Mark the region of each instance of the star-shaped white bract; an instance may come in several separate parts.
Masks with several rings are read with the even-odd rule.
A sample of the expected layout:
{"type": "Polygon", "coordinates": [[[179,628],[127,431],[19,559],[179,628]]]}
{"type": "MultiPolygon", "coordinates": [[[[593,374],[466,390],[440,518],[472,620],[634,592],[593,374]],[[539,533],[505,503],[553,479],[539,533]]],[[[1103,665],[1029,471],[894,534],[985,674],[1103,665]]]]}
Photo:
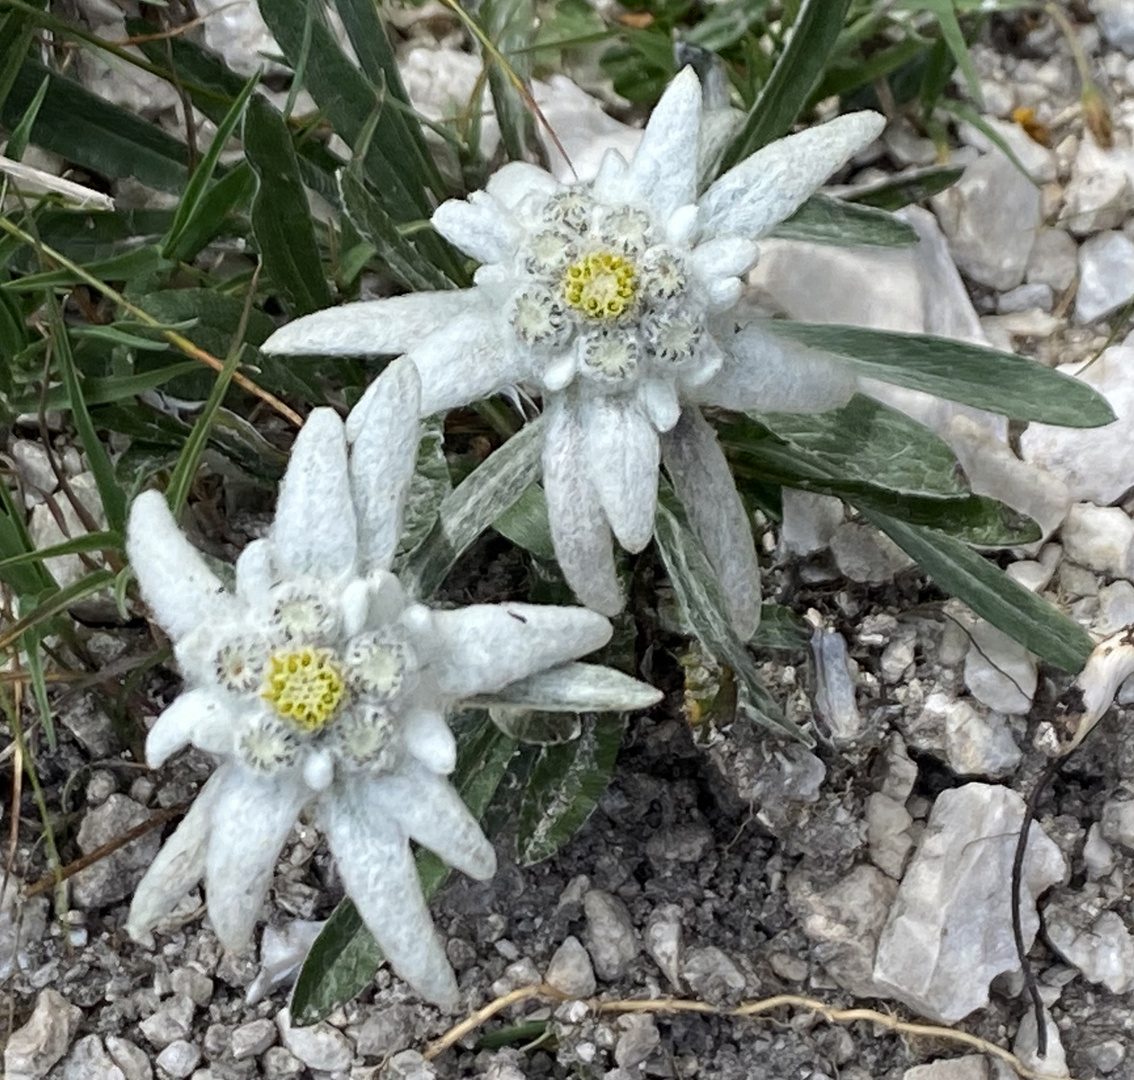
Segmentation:
{"type": "Polygon", "coordinates": [[[161,494],[139,495],[130,512],[127,548],[143,597],[172,642],[187,688],[159,717],[147,737],[147,759],[155,767],[189,743],[216,756],[221,763],[136,890],[127,928],[136,935],[148,931],[203,877],[211,922],[224,946],[238,948],[249,940],[282,847],[300,811],[313,803],[349,894],[394,968],[425,997],[448,1006],[457,998],[455,981],[423,900],[408,841],[412,838],[475,879],[487,879],[496,869],[493,849],[445,776],[455,767],[455,743],[444,716],[461,700],[487,694],[600,648],[612,635],[608,620],[586,609],[505,603],[436,611],[411,600],[390,571],[418,445],[419,381],[412,363],[393,363],[349,420],[349,430],[331,409],[315,409],[296,439],[270,534],[248,545],[236,563],[234,590],[227,589],[178,529],[161,494]]]}
{"type": "Polygon", "coordinates": [[[700,413],[700,405],[739,410],[818,412],[842,405],[854,393],[855,381],[838,358],[784,340],[738,316],[743,274],[757,261],[757,241],[796,210],[828,177],[881,132],[884,118],[869,112],[851,114],[771,143],[698,192],[702,94],[696,74],[687,67],[659,101],[631,162],[610,150],[593,182],[564,186],[540,168],[522,162],[506,165],[489,179],[485,191],[441,205],[432,218],[437,231],[481,263],[472,289],[356,303],[301,318],[278,331],[264,347],[271,352],[297,354],[408,354],[421,373],[425,414],[466,404],[518,383],[541,390],[547,414],[543,480],[557,557],[577,596],[597,611],[613,615],[623,604],[612,559],[611,532],[628,551],[641,551],[653,534],[659,463],[664,464],[723,586],[737,631],[746,637],[756,628],[760,604],[759,576],[750,524],[715,434],[700,413]]]}

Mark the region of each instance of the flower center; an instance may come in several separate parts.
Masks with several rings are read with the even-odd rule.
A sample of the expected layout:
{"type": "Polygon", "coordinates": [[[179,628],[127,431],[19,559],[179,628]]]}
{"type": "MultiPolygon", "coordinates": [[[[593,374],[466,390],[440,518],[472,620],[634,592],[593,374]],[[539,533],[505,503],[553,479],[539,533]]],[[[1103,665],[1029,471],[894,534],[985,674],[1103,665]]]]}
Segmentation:
{"type": "Polygon", "coordinates": [[[614,320],[623,315],[634,303],[638,290],[637,273],[634,263],[623,255],[607,251],[590,254],[570,264],[565,271],[562,286],[564,298],[568,304],[589,318],[599,320],[614,320]]]}
{"type": "Polygon", "coordinates": [[[261,695],[280,714],[305,731],[321,730],[334,715],[344,696],[344,681],[331,650],[305,646],[293,651],[277,651],[270,656],[261,695]]]}

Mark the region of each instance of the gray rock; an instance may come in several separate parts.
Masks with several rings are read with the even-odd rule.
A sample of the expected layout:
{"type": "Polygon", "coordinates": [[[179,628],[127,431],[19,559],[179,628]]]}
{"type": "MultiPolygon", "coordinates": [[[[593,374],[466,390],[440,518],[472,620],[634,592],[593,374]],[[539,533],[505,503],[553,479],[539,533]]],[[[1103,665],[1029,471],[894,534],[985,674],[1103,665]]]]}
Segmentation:
{"type": "Polygon", "coordinates": [[[266,1017],[239,1026],[232,1031],[230,1038],[230,1055],[236,1060],[258,1056],[276,1043],[278,1032],[275,1023],[266,1017]]]}
{"type": "Polygon", "coordinates": [[[1038,235],[1027,264],[1026,279],[1028,284],[1046,284],[1055,294],[1060,294],[1072,284],[1078,274],[1078,245],[1068,232],[1055,228],[1042,228],[1038,235]]]}
{"type": "Polygon", "coordinates": [[[1013,1043],[1013,1051],[1025,1067],[1050,1077],[1065,1077],[1070,1076],[1058,1026],[1048,1012],[1044,1009],[1044,1016],[1047,1040],[1046,1045],[1046,1053],[1042,1058],[1038,1053],[1037,1028],[1033,1009],[1027,1008],[1022,1018],[1013,1043]]]}
{"type": "Polygon", "coordinates": [[[806,871],[798,869],[788,876],[787,885],[789,902],[807,936],[815,943],[814,954],[831,978],[841,987],[858,996],[876,996],[872,972],[876,946],[898,887],[892,879],[876,867],[862,865],[854,868],[848,875],[825,890],[818,890],[806,871]]]}
{"type": "Polygon", "coordinates": [[[646,950],[678,993],[683,991],[680,974],[682,956],[682,910],[677,904],[661,904],[652,911],[646,925],[644,939],[646,950]]]}
{"type": "Polygon", "coordinates": [[[1083,857],[1089,881],[1095,881],[1108,875],[1114,869],[1117,859],[1115,850],[1103,837],[1100,823],[1095,822],[1089,828],[1083,850],[1083,857]]]}
{"type": "Polygon", "coordinates": [[[573,998],[588,998],[594,994],[596,989],[596,980],[590,957],[581,942],[575,936],[568,936],[554,953],[548,965],[545,980],[550,985],[573,998]]]}
{"type": "MultiPolygon", "coordinates": [[[[1057,161],[1054,151],[1033,140],[1019,124],[992,116],[985,116],[985,122],[1009,147],[1032,178],[1041,183],[1047,183],[1057,179],[1057,161]]],[[[985,154],[1002,153],[997,145],[980,128],[964,122],[960,128],[960,134],[964,142],[985,154]]]]}
{"type": "Polygon", "coordinates": [[[152,1080],[153,1072],[148,1057],[143,1050],[130,1040],[108,1034],[105,1041],[107,1050],[114,1062],[121,1070],[126,1080],[152,1080]]]}
{"type": "Polygon", "coordinates": [[[62,1080],[126,1080],[125,1075],[109,1056],[98,1035],[89,1035],[77,1041],[64,1063],[62,1080]]]}
{"type": "Polygon", "coordinates": [[[28,1021],[11,1035],[4,1050],[4,1080],[41,1080],[66,1053],[82,1015],[79,1008],[70,1004],[63,996],[53,989],[44,989],[38,995],[35,1007],[28,1021]]]}
{"type": "MultiPolygon", "coordinates": [[[[1009,898],[1002,884],[1010,879],[1017,835],[1023,820],[1024,801],[1013,790],[1000,786],[972,783],[939,794],[916,853],[903,879],[879,942],[873,973],[877,989],[936,1021],[952,1024],[988,1002],[989,983],[999,974],[1016,970],[1018,962],[1013,934],[1009,898]]],[[[1021,911],[1025,943],[1030,946],[1039,927],[1034,901],[1045,889],[1061,881],[1067,868],[1058,847],[1033,822],[1024,869],[1021,911]]]]}
{"type": "Polygon", "coordinates": [[[660,831],[650,838],[646,848],[647,854],[654,863],[663,865],[667,863],[699,863],[714,845],[714,838],[710,829],[702,823],[679,824],[669,829],[660,831]]]}
{"type": "Polygon", "coordinates": [[[1085,1049],[1085,1053],[1099,1072],[1105,1075],[1111,1073],[1125,1061],[1127,1051],[1125,1045],[1117,1039],[1108,1039],[1089,1046],[1085,1049]]]}
{"type": "Polygon", "coordinates": [[[823,728],[837,746],[852,743],[862,735],[866,723],[856,704],[855,675],[851,667],[846,640],[839,632],[816,625],[810,643],[814,663],[815,679],[814,707],[818,719],[822,721],[823,728]]]}
{"type": "MultiPolygon", "coordinates": [[[[974,622],[970,628],[972,642],[967,654],[964,667],[964,684],[976,699],[989,708],[1005,714],[1025,714],[1030,710],[1037,684],[1037,667],[1035,659],[1025,648],[1002,631],[981,619],[974,622]]],[[[1019,758],[1018,750],[1015,759],[1009,767],[1013,769],[1019,758]]],[[[970,769],[969,774],[981,774],[970,769]]]]}
{"type": "Polygon", "coordinates": [[[46,932],[48,905],[46,897],[22,899],[20,884],[12,874],[5,883],[0,883],[0,985],[16,970],[26,968],[28,964],[27,946],[41,941],[46,932]]]}
{"type": "Polygon", "coordinates": [[[929,1064],[917,1066],[906,1070],[901,1080],[989,1080],[988,1060],[982,1055],[966,1055],[962,1057],[938,1060],[929,1064]]]}
{"type": "Polygon", "coordinates": [[[618,1019],[618,1027],[622,1029],[614,1049],[615,1060],[619,1067],[626,1070],[633,1070],[640,1064],[646,1061],[660,1044],[660,1034],[652,1016],[644,1013],[624,1015],[618,1019]]]}
{"type": "Polygon", "coordinates": [[[405,1050],[393,1056],[387,1064],[387,1074],[390,1080],[434,1080],[437,1074],[434,1066],[417,1051],[405,1050]]]}
{"type": "Polygon", "coordinates": [[[903,805],[909,797],[917,780],[918,769],[916,764],[910,757],[904,740],[899,732],[892,732],[885,748],[883,762],[883,771],[880,792],[903,805]]]}
{"type": "Polygon", "coordinates": [[[1051,285],[1041,282],[1023,284],[1000,295],[997,301],[997,311],[1001,314],[1009,314],[1036,309],[1047,312],[1052,310],[1055,298],[1051,285]]]}
{"type": "Polygon", "coordinates": [[[834,497],[784,487],[782,496],[783,512],[779,541],[782,554],[806,557],[826,549],[835,532],[845,517],[845,508],[841,500],[834,497]]]}
{"type": "Polygon", "coordinates": [[[1080,279],[1075,308],[1075,320],[1082,324],[1090,323],[1115,311],[1134,296],[1134,242],[1118,230],[1093,235],[1081,245],[1079,255],[1080,279]]]}
{"type": "Polygon", "coordinates": [[[1072,504],[1061,530],[1060,536],[1066,557],[1082,566],[1115,577],[1129,578],[1134,572],[1134,522],[1120,507],[1101,507],[1088,502],[1072,504]]]}
{"type": "Polygon", "coordinates": [[[166,1046],[157,1057],[156,1062],[160,1069],[176,1080],[185,1080],[193,1074],[201,1059],[201,1052],[198,1046],[186,1040],[178,1039],[166,1046]]]}
{"type": "Polygon", "coordinates": [[[265,1080],[294,1080],[306,1071],[304,1063],[288,1050],[282,1047],[277,1046],[270,1048],[263,1054],[262,1067],[265,1080]]]}
{"type": "MultiPolygon", "coordinates": [[[[76,907],[87,910],[100,908],[128,897],[161,847],[161,834],[155,829],[76,874],[73,879],[72,896],[76,907]]],[[[104,803],[88,812],[79,829],[77,841],[81,851],[86,855],[150,818],[150,811],[123,794],[111,794],[104,803]]]]}
{"type": "Polygon", "coordinates": [[[736,999],[744,993],[746,980],[734,962],[721,950],[714,946],[687,949],[682,967],[682,977],[694,995],[714,1005],[736,999]]]}
{"type": "Polygon", "coordinates": [[[968,166],[958,182],[934,198],[932,203],[958,268],[971,279],[1002,291],[1021,284],[1042,218],[1040,192],[1004,154],[995,151],[981,157],[968,166]]]}
{"type": "Polygon", "coordinates": [[[869,525],[861,522],[846,522],[837,529],[831,540],[830,545],[837,566],[841,573],[855,582],[871,584],[881,584],[891,581],[896,574],[912,565],[912,560],[891,540],[869,525]]]}
{"type": "Polygon", "coordinates": [[[1106,802],[1103,807],[1100,820],[1102,837],[1111,843],[1120,845],[1130,851],[1134,851],[1134,800],[1113,799],[1106,802]]]}
{"type": "Polygon", "coordinates": [[[1134,0],[1090,0],[1090,8],[1095,14],[1100,31],[1108,42],[1120,49],[1129,56],[1134,56],[1134,0]]]}
{"type": "Polygon", "coordinates": [[[192,999],[184,995],[175,995],[150,1016],[143,1020],[138,1026],[147,1040],[156,1047],[163,1048],[175,1041],[185,1039],[191,1032],[193,1018],[196,1006],[192,999]]]}
{"type": "Polygon", "coordinates": [[[598,977],[611,982],[622,977],[639,951],[639,945],[630,916],[623,902],[609,893],[599,890],[590,890],[583,899],[586,918],[585,941],[598,977]]]}
{"type": "Polygon", "coordinates": [[[291,982],[323,926],[323,921],[294,920],[280,927],[267,926],[262,935],[260,953],[260,969],[248,988],[245,999],[248,1004],[256,1004],[274,990],[291,982]]]}
{"type": "Polygon", "coordinates": [[[1134,940],[1120,916],[1111,910],[1100,910],[1097,902],[1088,897],[1079,898],[1067,893],[1044,908],[1044,924],[1050,944],[1068,963],[1077,968],[1088,981],[1105,985],[1112,993],[1122,994],[1134,987],[1134,940]]]}
{"type": "Polygon", "coordinates": [[[392,1005],[375,1010],[369,1010],[362,1023],[350,1031],[358,1054],[386,1058],[411,1040],[416,1030],[415,1023],[420,1011],[409,1005],[392,1005]]]}
{"type": "Polygon", "coordinates": [[[173,992],[189,997],[197,1005],[202,1007],[208,1004],[212,997],[214,987],[213,980],[203,973],[191,967],[182,967],[174,970],[170,977],[170,984],[173,992]]]}
{"type": "Polygon", "coordinates": [[[310,1068],[330,1072],[348,1068],[353,1058],[352,1048],[345,1035],[329,1024],[323,1021],[307,1027],[291,1027],[289,1011],[285,1007],[276,1017],[284,1047],[310,1068]]]}
{"type": "Polygon", "coordinates": [[[866,808],[867,835],[871,861],[892,878],[900,879],[908,856],[914,843],[908,831],[913,820],[903,804],[880,792],[875,792],[868,796],[866,808]]]}
{"type": "Polygon", "coordinates": [[[1124,164],[1121,153],[1100,148],[1089,135],[1081,141],[1070,182],[1065,189],[1062,219],[1072,233],[1082,237],[1106,230],[1120,228],[1128,212],[1134,189],[1124,164]]]}
{"type": "Polygon", "coordinates": [[[915,638],[911,635],[905,635],[900,638],[893,640],[885,647],[879,662],[880,673],[883,681],[891,686],[904,681],[912,671],[915,660],[915,638]]]}
{"type": "MultiPolygon", "coordinates": [[[[921,712],[911,726],[909,737],[921,748],[942,755],[953,772],[960,776],[1005,776],[1016,768],[1022,756],[1003,717],[995,713],[986,715],[964,700],[955,700],[944,692],[936,691],[926,698],[921,712]]],[[[985,686],[992,680],[985,670],[978,673],[983,682],[977,682],[978,672],[966,658],[966,679],[972,669],[974,684],[985,686]]]]}

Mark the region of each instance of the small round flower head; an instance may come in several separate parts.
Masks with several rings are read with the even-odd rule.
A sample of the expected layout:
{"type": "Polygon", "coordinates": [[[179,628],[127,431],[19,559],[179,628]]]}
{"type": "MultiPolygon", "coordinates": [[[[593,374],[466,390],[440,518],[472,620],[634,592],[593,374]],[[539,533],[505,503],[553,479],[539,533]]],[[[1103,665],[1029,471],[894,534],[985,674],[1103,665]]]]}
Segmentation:
{"type": "Polygon", "coordinates": [[[702,94],[697,75],[689,67],[678,74],[657,104],[631,161],[610,149],[593,179],[567,185],[527,162],[510,162],[489,179],[484,192],[442,204],[431,218],[439,234],[480,262],[473,289],[369,301],[304,317],[277,332],[264,347],[278,353],[407,354],[422,374],[424,414],[465,405],[516,384],[534,386],[544,396],[544,486],[557,558],[576,595],[595,610],[612,615],[622,607],[610,537],[632,552],[648,542],[662,463],[721,581],[738,635],[745,639],[754,632],[760,609],[759,575],[750,523],[713,430],[701,421],[701,405],[744,411],[819,412],[845,403],[857,389],[855,379],[839,358],[789,343],[766,328],[742,306],[742,278],[757,260],[757,242],[794,213],[818,187],[880,133],[884,120],[872,112],[853,113],[770,143],[704,187],[700,170],[720,123],[706,123],[702,148],[702,94]]]}
{"type": "MultiPolygon", "coordinates": [[[[141,591],[155,619],[172,638],[187,688],[157,719],[147,738],[147,757],[154,767],[189,743],[215,756],[220,764],[182,823],[158,855],[134,895],[128,927],[137,936],[159,922],[203,876],[212,926],[225,947],[240,948],[249,940],[278,856],[298,815],[309,806],[324,830],[348,893],[394,968],[430,1000],[449,1005],[457,998],[454,978],[425,906],[409,845],[414,839],[475,879],[494,873],[495,852],[445,777],[455,767],[455,741],[444,719],[449,707],[566,663],[606,643],[611,629],[605,618],[580,608],[483,605],[436,613],[409,598],[391,571],[418,444],[418,377],[412,364],[400,361],[387,369],[347,422],[354,439],[348,447],[345,425],[330,408],[314,410],[296,440],[269,536],[250,545],[237,562],[235,591],[228,591],[177,528],[162,495],[146,491],[131,507],[126,544],[141,591]]],[[[578,210],[564,204],[565,219],[578,210]]]]}

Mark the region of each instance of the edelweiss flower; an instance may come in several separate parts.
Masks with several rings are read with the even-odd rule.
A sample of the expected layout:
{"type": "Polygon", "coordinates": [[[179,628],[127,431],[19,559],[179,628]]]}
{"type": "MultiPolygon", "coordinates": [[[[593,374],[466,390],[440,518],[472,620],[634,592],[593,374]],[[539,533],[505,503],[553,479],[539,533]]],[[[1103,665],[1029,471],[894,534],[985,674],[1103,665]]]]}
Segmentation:
{"type": "Polygon", "coordinates": [[[567,186],[526,162],[506,165],[466,201],[447,201],[432,216],[436,230],[481,263],[472,289],[449,293],[424,293],[347,305],[297,320],[276,333],[265,347],[274,353],[408,354],[421,373],[424,413],[460,406],[521,382],[541,389],[547,414],[544,483],[558,559],[577,596],[598,611],[613,615],[622,605],[609,534],[631,552],[643,549],[653,535],[658,467],[662,460],[721,579],[739,633],[752,633],[759,616],[759,579],[750,525],[714,432],[700,414],[700,405],[746,410],[823,411],[843,403],[853,394],[854,380],[836,357],[787,342],[752,322],[738,322],[741,277],[757,260],[757,241],[794,212],[827,177],[878,135],[885,121],[873,112],[851,114],[767,145],[697,194],[702,95],[697,76],[688,68],[676,78],[656,107],[631,162],[610,150],[593,182],[567,186]]]}
{"type": "Polygon", "coordinates": [[[171,639],[188,688],[157,720],[147,738],[147,759],[155,768],[188,743],[219,757],[222,763],[136,889],[128,924],[131,934],[145,933],[203,877],[212,926],[226,948],[248,942],[283,845],[301,809],[313,802],[349,894],[395,970],[435,1003],[453,1003],[456,984],[422,897],[407,839],[412,838],[473,878],[485,879],[495,872],[495,852],[444,776],[455,767],[455,744],[444,715],[459,700],[488,693],[596,649],[612,632],[605,618],[584,609],[505,604],[436,611],[410,600],[390,571],[418,442],[418,378],[411,364],[400,361],[386,371],[350,422],[355,439],[349,455],[344,425],[331,409],[315,409],[296,439],[270,535],[247,546],[236,563],[234,591],[226,589],[178,529],[161,494],[147,491],[133,503],[127,549],[144,598],[171,639]]]}

